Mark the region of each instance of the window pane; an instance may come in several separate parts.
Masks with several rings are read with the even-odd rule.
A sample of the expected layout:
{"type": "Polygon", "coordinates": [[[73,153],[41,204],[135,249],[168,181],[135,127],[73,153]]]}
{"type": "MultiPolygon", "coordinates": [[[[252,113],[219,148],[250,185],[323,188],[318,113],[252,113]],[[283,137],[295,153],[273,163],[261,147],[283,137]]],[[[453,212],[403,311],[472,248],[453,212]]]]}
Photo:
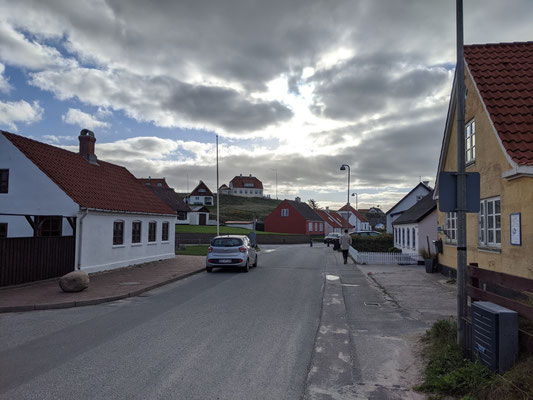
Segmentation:
{"type": "Polygon", "coordinates": [[[496,232],[496,243],[501,244],[501,232],[502,231],[498,230],[496,232]]]}
{"type": "Polygon", "coordinates": [[[493,230],[489,230],[488,233],[488,242],[490,243],[494,243],[494,232],[493,230]]]}
{"type": "Polygon", "coordinates": [[[496,215],[495,217],[496,223],[496,228],[499,229],[501,228],[501,220],[500,222],[501,217],[500,215],[496,215]]]}
{"type": "Polygon", "coordinates": [[[494,213],[494,203],[492,201],[488,201],[487,204],[487,214],[490,215],[494,213]]]}
{"type": "Polygon", "coordinates": [[[501,213],[500,210],[500,200],[497,200],[493,203],[495,203],[495,213],[499,214],[501,213]]]}

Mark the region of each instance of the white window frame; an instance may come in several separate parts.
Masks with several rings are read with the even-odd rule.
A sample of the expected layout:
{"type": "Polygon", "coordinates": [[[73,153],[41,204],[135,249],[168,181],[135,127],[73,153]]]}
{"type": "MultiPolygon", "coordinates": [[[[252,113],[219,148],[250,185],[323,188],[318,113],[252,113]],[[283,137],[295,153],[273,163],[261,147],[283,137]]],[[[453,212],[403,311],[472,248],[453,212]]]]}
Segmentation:
{"type": "Polygon", "coordinates": [[[282,209],[281,210],[281,217],[288,217],[289,215],[289,210],[288,208],[284,208],[282,209]]]}
{"type": "Polygon", "coordinates": [[[312,232],[313,230],[313,223],[311,222],[309,222],[309,232],[312,232]]]}
{"type": "Polygon", "coordinates": [[[478,214],[478,246],[500,249],[501,247],[501,201],[499,196],[480,200],[480,211],[478,214]]]}
{"type": "Polygon", "coordinates": [[[473,119],[467,123],[465,127],[465,160],[466,164],[475,162],[475,132],[476,128],[474,119],[473,119]]]}
{"type": "Polygon", "coordinates": [[[457,216],[456,212],[447,212],[445,215],[445,230],[446,236],[445,243],[450,244],[457,245],[457,216]]]}

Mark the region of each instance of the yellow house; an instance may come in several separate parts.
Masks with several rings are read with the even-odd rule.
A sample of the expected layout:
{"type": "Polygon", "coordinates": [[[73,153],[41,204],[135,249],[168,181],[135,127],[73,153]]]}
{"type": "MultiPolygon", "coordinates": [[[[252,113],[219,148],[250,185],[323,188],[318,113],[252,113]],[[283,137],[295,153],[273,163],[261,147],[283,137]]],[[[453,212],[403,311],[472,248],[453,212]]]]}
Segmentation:
{"type": "MultiPolygon", "coordinates": [[[[480,173],[480,213],[467,215],[467,263],[476,263],[482,268],[533,279],[533,42],[520,43],[472,45],[464,47],[466,96],[465,107],[465,135],[466,171],[480,173]]],[[[455,213],[443,213],[438,211],[439,238],[443,240],[443,253],[439,255],[439,263],[444,273],[456,271],[457,259],[456,243],[457,229],[455,213]]],[[[438,171],[457,171],[456,94],[455,84],[451,96],[439,163],[438,171]]],[[[438,189],[434,198],[438,199],[438,189]]]]}

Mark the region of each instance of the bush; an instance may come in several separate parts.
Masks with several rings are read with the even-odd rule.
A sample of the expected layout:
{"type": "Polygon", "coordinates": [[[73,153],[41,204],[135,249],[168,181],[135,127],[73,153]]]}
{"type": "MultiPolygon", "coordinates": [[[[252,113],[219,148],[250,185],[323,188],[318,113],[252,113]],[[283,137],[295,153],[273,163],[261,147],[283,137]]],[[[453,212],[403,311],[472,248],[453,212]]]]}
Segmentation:
{"type": "Polygon", "coordinates": [[[392,253],[402,253],[402,250],[395,247],[392,247],[388,249],[387,252],[392,253]]]}
{"type": "Polygon", "coordinates": [[[362,236],[352,235],[352,245],[357,251],[366,252],[387,252],[393,245],[393,236],[389,234],[384,234],[377,236],[362,236]]]}

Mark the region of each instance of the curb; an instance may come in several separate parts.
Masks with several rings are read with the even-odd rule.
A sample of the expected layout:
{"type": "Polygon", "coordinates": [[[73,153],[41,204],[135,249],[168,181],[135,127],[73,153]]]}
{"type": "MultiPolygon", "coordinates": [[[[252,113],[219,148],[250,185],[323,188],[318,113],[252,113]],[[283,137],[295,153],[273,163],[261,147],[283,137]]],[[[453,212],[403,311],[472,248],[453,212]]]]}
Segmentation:
{"type": "Polygon", "coordinates": [[[119,295],[79,301],[71,301],[60,303],[37,304],[18,306],[6,306],[0,307],[0,313],[19,312],[33,311],[40,310],[59,309],[79,307],[94,305],[120,300],[130,297],[135,297],[146,292],[157,288],[189,277],[202,272],[205,271],[205,267],[197,270],[165,280],[137,290],[119,295]]]}

